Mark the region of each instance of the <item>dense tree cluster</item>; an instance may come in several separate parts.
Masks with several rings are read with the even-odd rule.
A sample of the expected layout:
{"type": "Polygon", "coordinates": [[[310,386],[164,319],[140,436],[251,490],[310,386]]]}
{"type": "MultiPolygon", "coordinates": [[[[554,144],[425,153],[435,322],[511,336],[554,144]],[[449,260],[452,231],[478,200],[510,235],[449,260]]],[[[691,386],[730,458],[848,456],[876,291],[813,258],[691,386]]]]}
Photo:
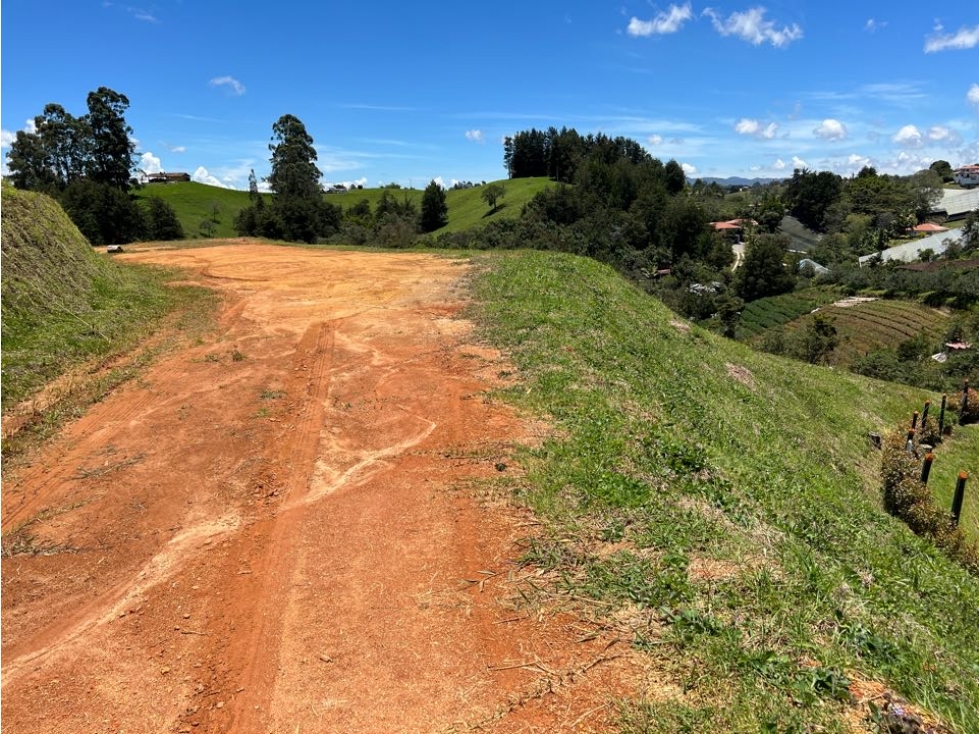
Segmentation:
{"type": "Polygon", "coordinates": [[[162,200],[151,198],[144,209],[128,192],[133,183],[135,145],[131,138],[132,131],[124,118],[130,102],[126,96],[106,87],[101,87],[87,95],[88,114],[76,117],[59,104],[49,103],[34,120],[34,132],[20,130],[12,144],[8,159],[11,180],[16,187],[46,193],[58,199],[75,224],[93,245],[126,243],[140,238],[171,239],[183,237],[183,232],[171,207],[162,200]]]}
{"type": "Polygon", "coordinates": [[[289,113],[280,117],[272,126],[272,141],[269,145],[271,156],[271,172],[267,180],[273,193],[272,203],[267,207],[259,192],[257,181],[252,170],[249,180],[251,204],[240,211],[234,222],[236,230],[240,235],[314,243],[339,231],[342,219],[342,208],[325,201],[320,183],[321,172],[316,165],[317,155],[312,138],[299,118],[289,113]]]}

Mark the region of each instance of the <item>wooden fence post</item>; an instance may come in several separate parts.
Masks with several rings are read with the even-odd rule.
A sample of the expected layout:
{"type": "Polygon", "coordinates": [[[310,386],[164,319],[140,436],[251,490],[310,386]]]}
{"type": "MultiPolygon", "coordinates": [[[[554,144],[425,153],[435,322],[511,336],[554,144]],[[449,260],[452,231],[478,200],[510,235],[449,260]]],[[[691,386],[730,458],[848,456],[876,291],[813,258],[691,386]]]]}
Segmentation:
{"type": "Polygon", "coordinates": [[[926,454],[923,462],[920,479],[923,484],[927,485],[928,480],[931,468],[934,458],[934,454],[930,452],[926,454]]]}
{"type": "Polygon", "coordinates": [[[917,427],[918,422],[919,418],[919,413],[918,411],[914,411],[911,426],[912,430],[916,429],[917,427]]]}
{"type": "Polygon", "coordinates": [[[953,525],[958,527],[964,498],[964,492],[966,481],[969,475],[964,471],[960,471],[958,477],[951,510],[953,525]]]}
{"type": "Polygon", "coordinates": [[[924,407],[922,412],[921,421],[923,428],[927,420],[930,407],[930,400],[925,400],[924,407]]]}
{"type": "Polygon", "coordinates": [[[942,395],[939,422],[939,440],[941,442],[944,431],[945,415],[947,399],[947,393],[942,395]]]}

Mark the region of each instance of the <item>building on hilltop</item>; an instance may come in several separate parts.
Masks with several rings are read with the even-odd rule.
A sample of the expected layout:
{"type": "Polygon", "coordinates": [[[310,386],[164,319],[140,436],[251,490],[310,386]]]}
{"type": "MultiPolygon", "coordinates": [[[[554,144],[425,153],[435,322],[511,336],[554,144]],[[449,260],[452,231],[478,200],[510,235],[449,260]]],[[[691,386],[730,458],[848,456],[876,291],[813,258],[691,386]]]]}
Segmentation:
{"type": "Polygon", "coordinates": [[[953,175],[955,183],[967,188],[979,186],[979,164],[963,166],[954,170],[953,175]]]}
{"type": "Polygon", "coordinates": [[[168,173],[163,171],[159,172],[144,174],[143,182],[148,184],[151,183],[163,183],[186,182],[190,182],[191,178],[190,174],[183,172],[178,172],[168,173]]]}

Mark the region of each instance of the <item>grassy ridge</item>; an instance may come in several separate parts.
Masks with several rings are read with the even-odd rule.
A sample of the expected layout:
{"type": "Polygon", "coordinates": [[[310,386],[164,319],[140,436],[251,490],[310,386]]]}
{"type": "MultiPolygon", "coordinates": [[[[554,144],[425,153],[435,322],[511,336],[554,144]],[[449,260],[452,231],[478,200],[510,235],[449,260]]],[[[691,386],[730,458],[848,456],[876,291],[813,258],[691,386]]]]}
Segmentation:
{"type": "Polygon", "coordinates": [[[847,683],[856,678],[879,680],[961,732],[979,731],[979,625],[979,582],[881,509],[878,455],[865,440],[868,430],[888,430],[924,400],[924,393],[761,354],[685,324],[600,264],[565,256],[529,253],[494,257],[476,285],[486,337],[510,350],[525,382],[506,396],[537,414],[553,416],[558,436],[525,457],[530,479],[521,496],[545,518],[550,532],[528,553],[528,559],[557,572],[556,598],[590,599],[592,614],[630,620],[636,648],[647,651],[685,693],[674,700],[632,702],[622,713],[625,731],[662,732],[850,731],[844,717],[859,712],[848,699],[847,683]]]}
{"type": "MultiPolygon", "coordinates": [[[[238,212],[250,203],[248,192],[225,189],[194,182],[179,183],[146,185],[134,193],[138,198],[157,197],[167,201],[174,209],[187,237],[194,238],[201,236],[200,225],[203,220],[211,218],[214,205],[218,206],[214,237],[236,237],[233,222],[238,212]]],[[[481,187],[447,191],[446,196],[449,213],[449,224],[438,233],[460,231],[484,224],[495,219],[517,218],[523,206],[550,182],[545,177],[500,181],[507,191],[497,210],[491,213],[481,195],[481,187]]],[[[347,209],[366,199],[374,211],[385,189],[364,189],[337,194],[330,194],[325,197],[327,201],[347,209]]],[[[417,189],[388,190],[399,201],[405,196],[419,208],[423,191],[417,189]]]]}
{"type": "MultiPolygon", "coordinates": [[[[210,291],[189,287],[166,287],[173,274],[160,269],[123,265],[95,252],[55,201],[44,195],[18,191],[4,184],[2,191],[3,313],[2,324],[2,404],[4,413],[57,377],[85,362],[106,360],[137,345],[174,308],[206,308],[211,301],[210,291]]],[[[73,384],[72,389],[96,399],[131,374],[133,370],[113,370],[97,379],[98,385],[73,384]]],[[[65,413],[54,402],[30,418],[54,426],[65,413]]],[[[4,457],[9,456],[14,444],[9,439],[4,442],[4,457]]],[[[61,396],[66,400],[74,400],[69,390],[61,396]]]]}

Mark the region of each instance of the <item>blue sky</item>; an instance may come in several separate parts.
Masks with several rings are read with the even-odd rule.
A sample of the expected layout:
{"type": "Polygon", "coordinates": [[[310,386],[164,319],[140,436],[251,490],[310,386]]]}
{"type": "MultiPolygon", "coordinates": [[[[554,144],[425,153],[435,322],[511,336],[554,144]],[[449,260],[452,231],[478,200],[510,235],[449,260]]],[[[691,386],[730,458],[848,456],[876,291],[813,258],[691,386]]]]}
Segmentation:
{"type": "Polygon", "coordinates": [[[504,177],[501,139],[519,130],[553,125],[634,138],[661,160],[677,159],[692,176],[787,176],[798,166],[850,175],[869,162],[881,172],[910,173],[940,158],[957,165],[979,162],[979,1],[959,0],[931,3],[904,0],[787,0],[757,4],[740,0],[680,3],[535,1],[480,3],[355,2],[259,3],[242,0],[47,0],[5,0],[2,17],[2,140],[5,154],[13,134],[52,101],[82,115],[87,93],[103,85],[129,96],[128,116],[145,170],[185,171],[207,183],[246,189],[249,169],[267,176],[271,125],[283,113],[298,115],[315,141],[325,182],[397,183],[422,187],[430,180],[492,180],[504,177]]]}

